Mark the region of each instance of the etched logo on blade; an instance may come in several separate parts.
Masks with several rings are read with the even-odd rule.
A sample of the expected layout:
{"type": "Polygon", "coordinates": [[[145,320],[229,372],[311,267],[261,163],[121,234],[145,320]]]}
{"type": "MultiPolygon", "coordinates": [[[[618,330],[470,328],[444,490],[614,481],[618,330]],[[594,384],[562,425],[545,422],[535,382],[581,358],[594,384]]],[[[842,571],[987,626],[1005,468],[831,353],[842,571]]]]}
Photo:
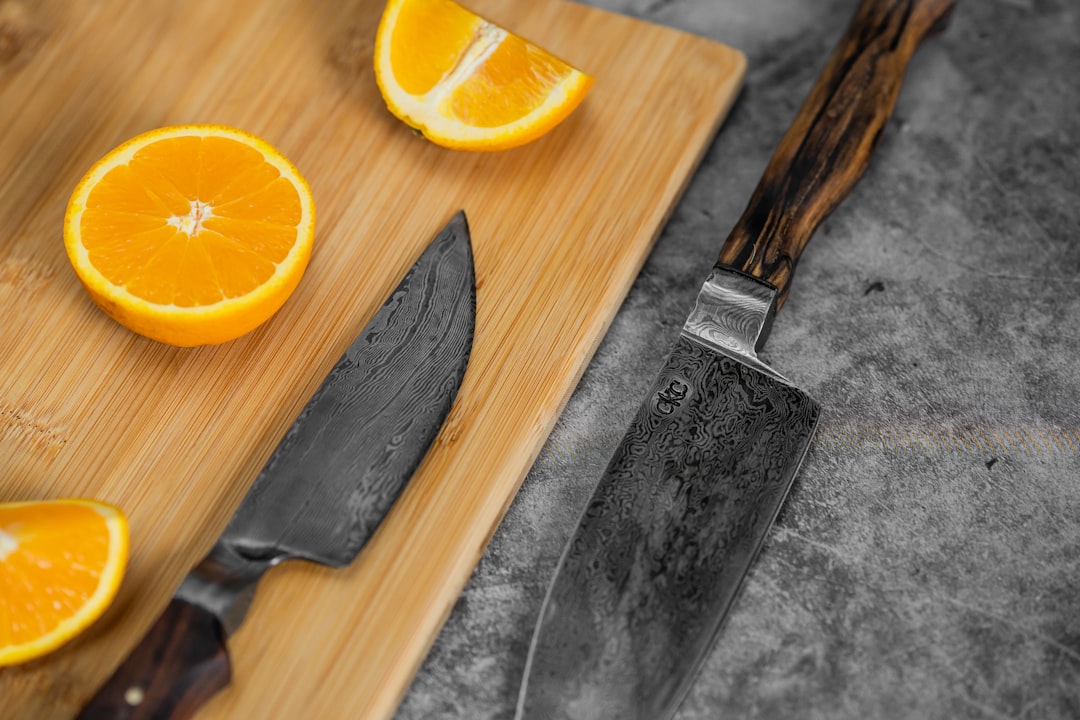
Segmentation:
{"type": "Polygon", "coordinates": [[[689,393],[690,385],[681,379],[676,378],[667,381],[666,385],[661,383],[661,388],[654,397],[654,407],[657,412],[663,415],[671,415],[679,409],[689,393]]]}

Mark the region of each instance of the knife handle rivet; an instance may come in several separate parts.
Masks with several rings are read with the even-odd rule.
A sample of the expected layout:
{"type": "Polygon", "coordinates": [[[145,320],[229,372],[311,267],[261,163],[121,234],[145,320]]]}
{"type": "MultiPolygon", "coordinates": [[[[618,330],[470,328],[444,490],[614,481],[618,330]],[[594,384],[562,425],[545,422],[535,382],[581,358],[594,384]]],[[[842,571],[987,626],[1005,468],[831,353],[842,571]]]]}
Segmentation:
{"type": "Polygon", "coordinates": [[[140,687],[134,686],[126,689],[124,696],[124,701],[130,706],[134,707],[140,705],[143,701],[145,697],[144,690],[140,687]]]}

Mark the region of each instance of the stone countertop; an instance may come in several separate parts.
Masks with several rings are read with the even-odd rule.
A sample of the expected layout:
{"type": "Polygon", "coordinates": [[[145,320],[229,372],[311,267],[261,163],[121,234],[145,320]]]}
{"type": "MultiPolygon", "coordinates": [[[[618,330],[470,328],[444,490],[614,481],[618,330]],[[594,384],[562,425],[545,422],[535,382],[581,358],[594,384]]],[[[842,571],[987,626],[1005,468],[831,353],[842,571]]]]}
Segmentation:
{"type": "MultiPolygon", "coordinates": [[[[866,177],[811,240],[762,358],[822,402],[824,418],[795,486],[719,640],[677,716],[681,720],[812,718],[1078,718],[1080,712],[1080,152],[1080,7],[1075,0],[959,0],[950,28],[918,51],[895,111],[866,177]]],[[[700,286],[774,150],[857,5],[856,0],[592,0],[598,6],[714,38],[746,52],[749,68],[745,88],[682,199],[396,714],[399,720],[447,718],[511,719],[533,629],[553,569],[603,468],[677,334],[700,286]]]]}

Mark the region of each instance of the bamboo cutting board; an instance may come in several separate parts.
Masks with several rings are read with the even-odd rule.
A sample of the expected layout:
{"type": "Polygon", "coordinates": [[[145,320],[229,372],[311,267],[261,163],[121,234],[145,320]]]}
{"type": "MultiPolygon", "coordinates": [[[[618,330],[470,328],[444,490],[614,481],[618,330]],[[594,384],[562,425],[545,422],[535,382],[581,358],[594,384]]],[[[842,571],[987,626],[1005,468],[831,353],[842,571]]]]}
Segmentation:
{"type": "Polygon", "coordinates": [[[746,66],[742,54],[714,42],[560,0],[477,0],[469,6],[557,53],[598,79],[588,99],[562,126],[532,145],[499,154],[473,154],[437,149],[386,113],[370,70],[373,39],[382,4],[377,0],[145,0],[0,0],[0,501],[83,495],[114,502],[131,517],[132,555],[120,596],[102,619],[65,649],[27,665],[0,670],[0,690],[6,718],[70,718],[158,615],[188,569],[207,551],[301,406],[435,232],[459,209],[466,209],[472,230],[478,283],[476,343],[462,390],[436,445],[375,537],[354,564],[340,571],[289,562],[266,575],[244,627],[230,640],[234,683],[204,708],[203,718],[388,718],[404,692],[645,259],[659,230],[737,93],[746,66]],[[145,340],[119,327],[90,303],[66,261],[60,233],[67,196],[92,162],[126,138],[153,127],[185,121],[235,125],[269,139],[296,163],[312,185],[318,208],[313,259],[295,295],[269,323],[231,344],[184,350],[145,340]]]}

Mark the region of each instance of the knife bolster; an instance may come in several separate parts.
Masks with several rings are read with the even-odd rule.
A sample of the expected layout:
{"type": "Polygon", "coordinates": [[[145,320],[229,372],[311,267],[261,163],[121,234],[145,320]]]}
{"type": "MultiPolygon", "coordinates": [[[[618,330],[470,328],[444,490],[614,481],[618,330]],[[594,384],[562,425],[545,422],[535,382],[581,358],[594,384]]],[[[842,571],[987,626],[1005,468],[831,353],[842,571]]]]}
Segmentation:
{"type": "Polygon", "coordinates": [[[246,556],[232,546],[219,542],[212,550],[187,576],[176,593],[175,597],[205,610],[219,619],[226,635],[230,636],[241,625],[253,598],[258,582],[266,571],[283,558],[255,559],[246,556]]]}
{"type": "Polygon", "coordinates": [[[694,307],[684,325],[683,332],[727,352],[757,361],[757,353],[768,337],[777,308],[778,289],[769,283],[730,266],[716,264],[700,291],[694,307]]]}

